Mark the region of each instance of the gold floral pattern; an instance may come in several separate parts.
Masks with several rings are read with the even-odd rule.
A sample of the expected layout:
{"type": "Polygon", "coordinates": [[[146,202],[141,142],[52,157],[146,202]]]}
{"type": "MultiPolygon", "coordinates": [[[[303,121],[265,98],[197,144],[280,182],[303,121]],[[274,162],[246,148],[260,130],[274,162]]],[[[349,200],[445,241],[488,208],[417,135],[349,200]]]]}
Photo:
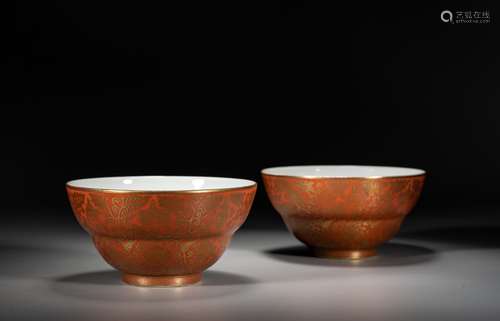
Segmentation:
{"type": "MultiPolygon", "coordinates": [[[[398,231],[402,220],[412,210],[418,199],[424,183],[425,175],[374,179],[340,178],[307,178],[283,176],[276,176],[263,174],[264,186],[273,206],[282,217],[288,227],[299,240],[312,247],[325,249],[339,250],[345,254],[348,250],[373,249],[393,236],[398,231]]],[[[367,254],[375,251],[366,251],[367,254]]]]}
{"type": "Polygon", "coordinates": [[[80,223],[92,236],[95,245],[102,257],[111,265],[125,273],[136,275],[163,276],[173,276],[200,273],[214,263],[221,256],[231,237],[247,217],[256,191],[256,186],[238,189],[201,193],[171,193],[167,192],[149,193],[115,193],[111,191],[91,191],[67,186],[68,195],[75,215],[80,223]]]}

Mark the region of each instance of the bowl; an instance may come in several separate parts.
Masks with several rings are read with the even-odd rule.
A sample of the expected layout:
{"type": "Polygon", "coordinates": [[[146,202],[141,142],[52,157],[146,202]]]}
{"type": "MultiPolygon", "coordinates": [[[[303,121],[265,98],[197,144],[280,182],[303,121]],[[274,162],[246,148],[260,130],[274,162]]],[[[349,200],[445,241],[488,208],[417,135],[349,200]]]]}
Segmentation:
{"type": "Polygon", "coordinates": [[[67,191],[73,211],[80,225],[90,234],[97,249],[107,263],[122,272],[122,280],[129,284],[141,286],[180,286],[197,283],[201,280],[202,272],[215,263],[228,245],[234,232],[243,224],[250,210],[256,190],[256,183],[249,180],[229,178],[174,176],[129,176],[80,179],[71,181],[66,184],[67,191]]]}
{"type": "Polygon", "coordinates": [[[414,208],[422,189],[425,177],[425,171],[411,168],[372,166],[288,166],[263,169],[261,173],[267,194],[273,206],[281,216],[290,231],[302,242],[311,248],[318,257],[357,259],[376,255],[376,247],[393,237],[397,233],[404,218],[414,208]]]}

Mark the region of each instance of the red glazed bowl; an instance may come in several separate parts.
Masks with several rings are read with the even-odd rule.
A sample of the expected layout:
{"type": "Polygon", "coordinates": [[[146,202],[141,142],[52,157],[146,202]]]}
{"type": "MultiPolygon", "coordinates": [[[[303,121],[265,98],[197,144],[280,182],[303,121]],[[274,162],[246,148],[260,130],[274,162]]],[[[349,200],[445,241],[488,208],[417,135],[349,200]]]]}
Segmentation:
{"type": "Polygon", "coordinates": [[[256,183],[248,180],[228,178],[169,176],[140,176],[136,177],[116,177],[81,179],[68,182],[66,186],[72,209],[79,223],[90,234],[97,249],[104,259],[111,265],[122,272],[123,281],[130,284],[144,286],[182,286],[200,281],[202,272],[215,263],[227,247],[234,232],[243,224],[250,210],[256,190],[256,183]]]}
{"type": "Polygon", "coordinates": [[[265,188],[272,204],[279,213],[290,231],[301,241],[311,248],[316,255],[322,257],[356,259],[375,255],[377,246],[390,239],[397,233],[404,218],[414,208],[422,189],[425,177],[425,171],[419,169],[371,166],[290,166],[264,169],[262,173],[265,188]]]}

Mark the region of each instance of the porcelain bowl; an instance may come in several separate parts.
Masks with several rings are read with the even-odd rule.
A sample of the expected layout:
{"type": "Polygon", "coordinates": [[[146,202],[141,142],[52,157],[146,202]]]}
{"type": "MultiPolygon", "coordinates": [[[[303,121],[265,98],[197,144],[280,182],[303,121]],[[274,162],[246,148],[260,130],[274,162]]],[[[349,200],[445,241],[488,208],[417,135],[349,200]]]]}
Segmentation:
{"type": "Polygon", "coordinates": [[[301,241],[311,248],[318,257],[358,259],[375,255],[377,246],[390,239],[397,233],[404,218],[414,207],[420,195],[425,180],[425,171],[411,168],[371,166],[289,166],[269,168],[262,170],[264,185],[271,203],[281,216],[290,231],[301,241]]]}
{"type": "Polygon", "coordinates": [[[196,283],[201,280],[202,272],[216,262],[228,245],[233,233],[243,224],[250,210],[256,190],[256,183],[248,180],[229,178],[174,176],[135,176],[80,179],[67,182],[66,188],[73,211],[79,223],[91,236],[98,251],[109,264],[122,272],[123,281],[132,285],[147,286],[179,286],[196,283]]]}

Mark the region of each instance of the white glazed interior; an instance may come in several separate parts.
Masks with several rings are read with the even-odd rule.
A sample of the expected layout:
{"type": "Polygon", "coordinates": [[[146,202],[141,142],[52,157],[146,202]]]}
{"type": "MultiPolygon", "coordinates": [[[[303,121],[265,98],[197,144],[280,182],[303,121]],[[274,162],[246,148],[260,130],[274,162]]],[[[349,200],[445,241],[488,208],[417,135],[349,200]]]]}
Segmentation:
{"type": "Polygon", "coordinates": [[[289,166],[268,168],[261,171],[264,174],[279,176],[305,177],[316,178],[371,178],[394,177],[414,176],[417,175],[425,174],[425,171],[418,169],[398,167],[372,166],[346,165],[310,165],[306,166],[289,166]]]}
{"type": "Polygon", "coordinates": [[[232,178],[210,177],[180,176],[129,176],[127,177],[114,177],[92,178],[72,180],[66,184],[69,186],[79,188],[84,188],[104,190],[131,191],[180,191],[203,190],[229,189],[253,186],[255,182],[249,180],[232,178]]]}

